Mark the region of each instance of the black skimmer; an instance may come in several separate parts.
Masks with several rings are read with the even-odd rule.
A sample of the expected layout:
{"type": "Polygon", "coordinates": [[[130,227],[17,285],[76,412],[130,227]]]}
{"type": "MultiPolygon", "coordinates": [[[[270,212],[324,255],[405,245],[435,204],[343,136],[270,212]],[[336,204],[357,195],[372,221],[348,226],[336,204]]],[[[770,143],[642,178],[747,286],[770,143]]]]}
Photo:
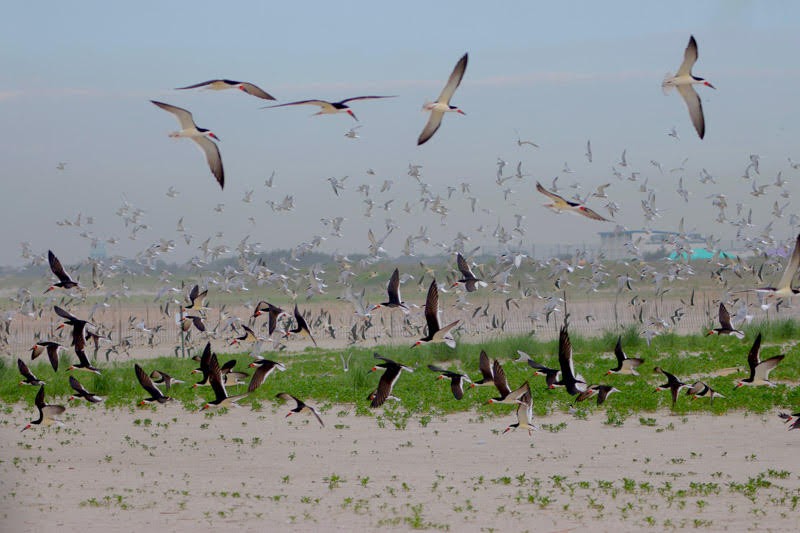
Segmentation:
{"type": "Polygon", "coordinates": [[[193,325],[199,332],[206,332],[206,327],[201,316],[197,315],[184,315],[180,322],[180,327],[183,332],[188,332],[193,325]]]}
{"type": "Polygon", "coordinates": [[[576,402],[580,402],[595,396],[597,397],[597,406],[602,405],[610,394],[621,391],[610,385],[590,385],[584,391],[577,395],[576,402]]]}
{"type": "Polygon", "coordinates": [[[209,382],[215,394],[215,400],[206,403],[202,408],[203,410],[215,407],[229,407],[235,405],[239,401],[247,396],[247,393],[232,396],[228,396],[223,378],[222,372],[216,354],[212,353],[209,362],[209,382]]]}
{"type": "Polygon", "coordinates": [[[285,371],[286,367],[281,363],[265,359],[260,359],[250,363],[249,367],[258,369],[253,374],[247,390],[248,392],[252,392],[262,385],[266,379],[276,368],[280,371],[285,371]]]}
{"type": "Polygon", "coordinates": [[[90,322],[80,319],[58,306],[54,306],[55,313],[61,317],[64,318],[65,322],[59,325],[57,329],[60,329],[66,326],[72,326],[71,339],[72,337],[72,344],[76,351],[85,349],[85,333],[84,335],[85,326],[90,322]]]}
{"type": "Polygon", "coordinates": [[[603,217],[593,210],[580,203],[567,200],[557,194],[546,189],[537,181],[536,186],[537,191],[552,199],[552,203],[543,205],[557,213],[564,211],[574,214],[581,215],[594,220],[603,221],[610,221],[603,217]]]}
{"type": "Polygon", "coordinates": [[[430,112],[430,116],[418,139],[417,145],[421,145],[428,141],[436,132],[440,126],[445,112],[455,112],[464,115],[466,114],[458,107],[450,105],[450,101],[454,93],[460,84],[465,73],[468,61],[468,55],[466,52],[456,64],[444,88],[435,102],[426,102],[422,109],[430,112]]]}
{"type": "Polygon", "coordinates": [[[51,285],[44,292],[46,293],[56,288],[71,289],[80,287],[78,283],[76,282],[67,274],[58,258],[54,255],[52,251],[48,250],[48,259],[51,270],[60,281],[51,285]]]}
{"type": "Polygon", "coordinates": [[[461,400],[463,397],[463,382],[472,383],[470,379],[466,375],[444,369],[429,363],[428,368],[432,371],[440,374],[437,379],[443,379],[447,378],[451,380],[451,390],[454,396],[457,400],[461,400]]]}
{"type": "Polygon", "coordinates": [[[621,342],[621,336],[619,336],[614,351],[617,361],[617,367],[608,370],[607,375],[614,374],[625,374],[638,376],[637,368],[644,362],[644,359],[638,358],[629,358],[622,349],[621,342]]]}
{"type": "Polygon", "coordinates": [[[71,387],[75,391],[75,395],[70,396],[69,399],[71,401],[76,399],[76,396],[80,398],[84,398],[91,403],[98,403],[103,401],[103,398],[87,391],[74,376],[69,376],[69,383],[71,387]]]}
{"type": "Polygon", "coordinates": [[[177,379],[162,371],[157,370],[153,370],[150,374],[150,378],[154,380],[154,383],[164,384],[167,392],[169,392],[170,388],[174,384],[184,383],[184,381],[177,379]]]}
{"type": "Polygon", "coordinates": [[[282,309],[265,301],[259,301],[252,316],[255,318],[266,312],[268,313],[268,332],[270,339],[277,326],[277,322],[281,316],[288,316],[288,313],[282,309]]]}
{"type": "Polygon", "coordinates": [[[237,345],[243,342],[256,342],[260,340],[255,334],[252,329],[242,323],[242,327],[245,332],[241,335],[232,339],[229,345],[237,345]]]}
{"type": "Polygon", "coordinates": [[[294,400],[296,403],[296,407],[289,412],[286,416],[287,418],[293,414],[305,413],[314,415],[322,427],[325,427],[319,412],[315,407],[309,405],[290,394],[283,392],[276,394],[276,398],[278,398],[287,401],[294,400]]]}
{"type": "Polygon", "coordinates": [[[314,105],[320,107],[320,111],[313,115],[346,113],[356,120],[358,120],[354,113],[347,104],[349,102],[363,100],[390,98],[395,96],[359,96],[349,98],[336,102],[332,102],[316,99],[305,100],[264,107],[262,109],[276,108],[279,107],[301,105],[314,105]]]}
{"type": "Polygon", "coordinates": [[[461,253],[457,253],[457,265],[462,277],[462,278],[453,283],[453,287],[463,284],[468,292],[474,292],[477,287],[485,287],[489,284],[477,278],[472,271],[469,265],[461,253]]]}
{"type": "Polygon", "coordinates": [[[666,377],[668,381],[666,384],[660,385],[654,391],[670,390],[672,398],[672,407],[674,408],[679,392],[682,388],[687,387],[687,385],[681,381],[674,375],[664,370],[660,367],[656,366],[653,370],[654,373],[661,373],[666,377]]]}
{"type": "Polygon", "coordinates": [[[513,429],[521,428],[529,430],[528,431],[530,437],[533,431],[538,429],[532,422],[533,413],[532,408],[532,399],[530,391],[529,389],[519,397],[516,413],[518,422],[510,425],[504,430],[504,434],[513,429]]]}
{"type": "Polygon", "coordinates": [[[739,387],[746,385],[758,386],[763,385],[771,387],[777,386],[768,380],[769,373],[784,359],[785,355],[781,355],[775,356],[763,361],[760,358],[760,352],[762,336],[760,332],[753,343],[748,355],[748,364],[750,368],[750,373],[749,377],[739,381],[736,386],[739,387]]]}
{"type": "Polygon", "coordinates": [[[693,401],[699,397],[707,397],[710,399],[710,403],[713,405],[714,396],[724,398],[724,396],[710,387],[710,386],[701,381],[697,381],[686,389],[686,396],[692,396],[693,401]]]}
{"type": "Polygon", "coordinates": [[[169,396],[165,396],[152,381],[150,377],[146,373],[138,364],[135,364],[135,373],[138,380],[143,389],[150,394],[150,397],[144,399],[139,402],[139,405],[156,402],[162,404],[172,400],[169,396]]]}
{"type": "Polygon", "coordinates": [[[306,321],[303,316],[299,312],[297,304],[295,304],[294,311],[294,317],[297,323],[297,327],[286,332],[285,336],[288,337],[292,334],[296,334],[302,336],[308,336],[312,341],[315,347],[317,344],[311,333],[306,321]]]}
{"type": "Polygon", "coordinates": [[[469,387],[473,388],[479,386],[494,386],[494,376],[491,362],[485,350],[481,350],[479,357],[479,366],[482,376],[480,380],[471,382],[469,387]]]}
{"type": "Polygon", "coordinates": [[[523,385],[512,391],[509,386],[507,378],[501,364],[495,359],[493,363],[492,372],[493,372],[494,384],[499,392],[500,396],[496,398],[490,398],[488,401],[489,404],[499,403],[506,404],[514,404],[519,403],[520,398],[526,393],[530,394],[530,389],[529,384],[526,380],[523,385]]]}
{"type": "Polygon", "coordinates": [[[75,352],[78,358],[79,362],[76,364],[71,365],[68,369],[69,371],[74,370],[82,370],[100,375],[102,373],[89,362],[88,358],[84,350],[75,348],[75,352]]]}
{"type": "Polygon", "coordinates": [[[184,90],[188,89],[201,88],[219,91],[229,89],[238,89],[250,95],[266,100],[275,100],[275,98],[254,84],[247,82],[243,82],[225,79],[215,79],[183,87],[176,88],[176,90],[184,90]]]}
{"type": "Polygon", "coordinates": [[[210,359],[212,354],[210,343],[208,341],[199,359],[200,367],[191,371],[192,375],[199,372],[203,374],[201,381],[193,384],[193,388],[200,386],[204,386],[208,384],[210,359]]]}
{"type": "Polygon", "coordinates": [[[413,373],[413,369],[389,359],[381,356],[377,353],[374,353],[374,358],[384,361],[372,367],[371,372],[375,372],[379,368],[384,368],[385,370],[380,379],[377,390],[368,396],[371,401],[370,407],[375,408],[380,407],[390,397],[396,400],[400,400],[391,394],[394,386],[403,370],[413,373]]]}
{"type": "Polygon", "coordinates": [[[800,412],[789,414],[784,412],[780,412],[778,416],[787,424],[791,423],[794,418],[794,422],[789,426],[789,430],[800,429],[800,412]]]}
{"type": "Polygon", "coordinates": [[[524,352],[518,351],[518,354],[524,354],[527,358],[527,364],[535,370],[534,375],[539,376],[545,376],[546,385],[548,389],[554,389],[556,385],[560,373],[559,369],[550,368],[533,360],[529,357],[524,352]]]}
{"type": "Polygon", "coordinates": [[[222,189],[224,186],[225,181],[223,165],[218,147],[211,139],[220,140],[213,132],[206,129],[197,127],[193,120],[191,113],[184,109],[164,103],[150,100],[151,102],[162,109],[171,113],[176,117],[180,125],[181,130],[169,134],[170,137],[177,138],[183,137],[193,139],[205,154],[210,169],[222,189]]]}
{"type": "Polygon", "coordinates": [[[586,385],[580,376],[576,375],[574,369],[573,356],[573,352],[566,322],[560,329],[559,342],[559,364],[561,372],[561,380],[556,382],[555,385],[560,385],[565,387],[568,393],[573,396],[579,394],[585,390],[586,385]]]}
{"type": "Polygon", "coordinates": [[[23,431],[29,429],[34,425],[38,425],[42,424],[45,426],[54,425],[63,426],[63,423],[55,417],[61,414],[66,410],[64,406],[60,405],[47,405],[44,401],[44,386],[42,385],[35,398],[35,405],[39,413],[39,418],[28,423],[22,430],[23,431]]]}
{"type": "Polygon", "coordinates": [[[48,341],[40,341],[33,345],[31,352],[31,360],[34,360],[45,351],[46,351],[53,370],[58,371],[59,355],[63,348],[59,343],[48,341]]]}
{"type": "Polygon", "coordinates": [[[370,311],[382,307],[386,307],[391,309],[396,308],[400,308],[406,314],[408,314],[408,308],[402,300],[400,294],[400,282],[399,269],[396,267],[391,276],[387,287],[388,301],[374,305],[370,311]]]}
{"type": "Polygon", "coordinates": [[[665,78],[662,84],[662,88],[667,89],[673,87],[677,89],[687,106],[692,122],[700,138],[703,139],[705,132],[705,123],[701,100],[692,85],[701,84],[714,89],[715,87],[705,79],[692,75],[691,70],[698,57],[698,50],[696,41],[694,37],[690,35],[690,39],[685,50],[684,59],[678,70],[677,74],[673,76],[669,75],[665,78]]]}
{"type": "Polygon", "coordinates": [[[200,292],[199,285],[195,284],[190,291],[188,297],[190,304],[189,306],[184,307],[184,310],[189,311],[201,311],[207,309],[205,306],[205,299],[208,293],[208,288],[200,292]]]}
{"type": "Polygon", "coordinates": [[[425,307],[424,311],[428,329],[428,334],[416,342],[412,347],[425,343],[444,343],[451,348],[455,348],[455,341],[450,332],[461,320],[457,320],[441,328],[438,315],[438,288],[435,278],[431,283],[427,294],[425,307]]]}
{"type": "Polygon", "coordinates": [[[763,295],[767,298],[788,298],[800,292],[800,290],[792,288],[791,284],[800,267],[800,233],[796,238],[794,248],[778,283],[776,287],[764,287],[751,290],[763,295]]]}
{"type": "Polygon", "coordinates": [[[720,327],[709,330],[706,334],[706,336],[715,335],[733,335],[742,340],[745,336],[744,332],[736,329],[732,326],[730,315],[723,302],[720,302],[719,307],[719,318],[720,327]]]}
{"type": "Polygon", "coordinates": [[[28,367],[22,360],[18,358],[17,363],[19,372],[25,379],[19,382],[20,385],[43,385],[46,383],[39,379],[32,373],[28,367]]]}

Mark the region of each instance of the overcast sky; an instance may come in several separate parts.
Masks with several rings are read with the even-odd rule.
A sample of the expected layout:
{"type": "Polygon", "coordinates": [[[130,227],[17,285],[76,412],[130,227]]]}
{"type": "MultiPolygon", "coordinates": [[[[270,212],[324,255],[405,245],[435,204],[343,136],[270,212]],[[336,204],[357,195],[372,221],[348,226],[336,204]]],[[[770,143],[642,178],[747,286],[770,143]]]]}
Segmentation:
{"type": "MultiPolygon", "coordinates": [[[[233,246],[248,234],[265,249],[288,248],[317,234],[329,237],[322,250],[365,251],[367,228],[382,236],[388,216],[400,225],[383,246],[397,256],[407,236],[426,224],[434,241],[447,242],[460,230],[477,244],[497,245],[490,233],[499,223],[512,230],[515,213],[524,215],[525,236],[513,240],[528,249],[532,243],[596,243],[596,232],[615,227],[547,211],[533,187],[536,178],[548,186],[556,175],[563,193],[586,193],[609,181],[608,195],[622,206],[616,222],[633,229],[643,227],[641,183],[657,191],[657,206],[665,211],[652,227],[673,230],[684,216],[687,228],[731,238],[736,228],[716,223],[708,194],[726,193],[732,218],[737,200],[753,210],[754,234],[770,221],[774,201],[794,207],[800,171],[789,166],[789,156],[799,161],[800,8],[796,2],[451,2],[338,2],[334,3],[194,2],[17,2],[6,8],[0,27],[0,149],[4,175],[0,207],[5,227],[0,234],[0,264],[21,264],[20,243],[27,240],[37,254],[52,248],[66,263],[88,256],[88,236],[120,241],[106,246],[109,254],[132,255],[162,238],[176,240],[176,249],[163,259],[180,262],[198,254],[197,245],[207,238],[233,246]],[[303,106],[264,110],[265,102],[237,91],[174,91],[176,87],[221,77],[254,82],[283,102],[312,98],[334,100],[366,94],[397,95],[391,99],[353,103],[359,123],[345,115],[311,117],[317,108],[303,106]],[[663,75],[678,68],[690,34],[695,35],[701,52],[693,73],[711,80],[718,90],[698,87],[706,113],[706,139],[698,140],[679,95],[661,93],[663,75]],[[172,116],[149,103],[152,98],[192,110],[197,124],[217,134],[227,177],[221,192],[193,141],[166,137],[178,125],[172,116]],[[467,114],[446,116],[442,128],[425,146],[415,146],[427,117],[419,107],[437,96],[462,53],[470,52],[467,73],[452,102],[467,114]],[[423,165],[422,179],[446,199],[448,185],[470,182],[478,213],[459,189],[447,203],[447,220],[421,210],[419,184],[406,174],[410,163],[423,165]],[[779,170],[790,180],[786,199],[772,186],[762,198],[750,196],[752,182],[741,177],[752,153],[762,157],[757,183],[773,182],[779,170]],[[116,212],[124,200],[146,212],[135,241],[116,212]],[[526,180],[494,185],[498,157],[508,161],[506,175],[522,160],[526,180]],[[642,173],[639,182],[617,180],[610,171],[626,148],[630,167],[642,173]],[[331,237],[319,218],[345,216],[342,238],[331,237]],[[293,212],[273,212],[266,200],[280,202],[287,194],[295,197],[293,212]],[[370,184],[375,207],[367,219],[359,184],[370,184]],[[56,224],[79,215],[94,217],[94,224],[77,228],[56,224]],[[350,176],[340,197],[335,197],[326,178],[350,176]],[[194,239],[188,246],[174,229],[181,216],[194,239]],[[692,194],[687,205],[675,191],[680,175],[692,194]],[[719,184],[699,184],[697,177],[705,167],[719,184]],[[517,145],[517,132],[542,148],[517,145]],[[378,192],[385,178],[395,181],[390,192],[378,192]],[[356,124],[360,139],[343,136],[356,124]],[[593,163],[583,155],[591,139],[593,163]],[[166,196],[170,186],[180,192],[176,199],[166,196]],[[401,209],[407,201],[413,206],[411,216],[401,209]],[[274,170],[274,187],[263,185],[274,170]],[[686,158],[685,171],[671,172],[686,158]],[[666,135],[674,126],[681,140],[666,135]],[[251,203],[241,200],[252,189],[251,203]],[[663,175],[650,161],[662,163],[663,175]],[[563,173],[565,161],[575,172],[563,173]],[[392,198],[389,212],[380,207],[392,198]]],[[[786,216],[772,227],[778,238],[791,237],[786,216]]],[[[419,245],[419,252],[435,253],[436,247],[419,245]]],[[[604,199],[589,204],[603,213],[604,199]]]]}

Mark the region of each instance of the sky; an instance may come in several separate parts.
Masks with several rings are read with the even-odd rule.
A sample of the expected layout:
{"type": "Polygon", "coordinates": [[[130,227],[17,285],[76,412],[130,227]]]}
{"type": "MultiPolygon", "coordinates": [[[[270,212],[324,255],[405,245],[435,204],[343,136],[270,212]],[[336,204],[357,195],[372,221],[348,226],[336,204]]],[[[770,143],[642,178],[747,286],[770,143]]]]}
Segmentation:
{"type": "MultiPolygon", "coordinates": [[[[561,194],[584,196],[609,181],[608,196],[622,206],[614,222],[631,229],[644,227],[641,187],[654,190],[661,217],[649,224],[655,229],[674,229],[683,217],[687,228],[732,240],[738,228],[718,223],[708,195],[726,193],[732,219],[737,201],[753,211],[753,236],[772,220],[773,201],[793,207],[800,171],[790,166],[788,157],[800,162],[800,123],[799,4],[790,1],[563,2],[344,2],[331,3],[195,2],[139,2],[13,3],[0,22],[0,142],[4,178],[0,206],[6,231],[0,232],[0,265],[23,265],[20,242],[28,242],[36,254],[51,249],[68,264],[87,258],[91,236],[105,242],[108,253],[132,256],[163,238],[176,241],[176,248],[161,258],[171,263],[190,259],[204,239],[233,247],[246,236],[266,250],[289,247],[325,235],[322,251],[366,252],[368,228],[383,236],[387,217],[399,226],[383,244],[390,255],[399,255],[406,237],[426,225],[433,243],[416,248],[422,253],[436,253],[460,231],[487,250],[498,248],[492,232],[499,224],[512,230],[516,214],[524,216],[523,230],[510,245],[526,249],[537,243],[598,244],[597,233],[615,226],[550,212],[534,188],[536,179],[548,186],[557,175],[561,194]],[[346,115],[314,116],[312,106],[260,109],[268,103],[236,91],[175,91],[178,87],[218,77],[254,82],[283,102],[313,98],[335,100],[372,93],[396,98],[353,103],[358,123],[346,115]],[[660,91],[664,75],[677,69],[690,34],[699,42],[699,59],[693,71],[718,89],[699,87],[708,125],[704,141],[696,137],[681,97],[660,91]],[[219,135],[227,186],[221,192],[193,141],[166,137],[178,125],[173,117],[149,103],[152,98],[191,110],[198,125],[219,135]],[[453,100],[467,115],[448,115],[432,140],[419,148],[415,142],[427,118],[421,104],[437,97],[459,56],[469,52],[467,73],[453,100]],[[445,220],[422,209],[419,183],[407,175],[409,164],[422,165],[422,177],[433,195],[448,196],[447,188],[468,181],[472,194],[453,193],[445,220]],[[116,211],[126,202],[145,211],[135,240],[116,211]],[[788,180],[789,199],[771,186],[761,198],[749,195],[753,183],[772,183],[780,170],[788,180]],[[521,162],[527,178],[495,185],[498,157],[508,162],[506,176],[521,162]],[[632,170],[642,173],[637,183],[611,174],[625,149],[632,170]],[[320,218],[346,217],[341,237],[331,236],[320,218]],[[741,178],[752,154],[760,155],[760,174],[748,180],[741,178]],[[291,212],[274,212],[266,202],[279,202],[293,194],[295,206],[291,212]],[[361,184],[369,184],[374,214],[366,218],[361,184]],[[327,178],[349,176],[337,198],[327,178]],[[675,191],[680,176],[692,195],[686,204],[675,191]],[[180,217],[193,239],[188,246],[175,228],[180,217]],[[717,185],[697,181],[703,167],[716,177],[717,185]],[[82,213],[82,227],[58,225],[82,213]],[[533,140],[541,147],[517,146],[517,138],[533,140]],[[389,192],[378,192],[385,179],[395,182],[389,192]],[[593,162],[585,157],[587,139],[591,141],[593,162]],[[357,140],[343,135],[358,124],[357,140]],[[173,199],[166,194],[170,186],[180,193],[173,199]],[[275,171],[273,188],[263,183],[275,171]],[[680,139],[666,135],[674,126],[680,139]],[[477,198],[475,214],[468,196],[477,198]]],[[[778,239],[789,239],[795,230],[784,216],[771,227],[778,239]]],[[[601,213],[607,199],[588,202],[601,213]]]]}

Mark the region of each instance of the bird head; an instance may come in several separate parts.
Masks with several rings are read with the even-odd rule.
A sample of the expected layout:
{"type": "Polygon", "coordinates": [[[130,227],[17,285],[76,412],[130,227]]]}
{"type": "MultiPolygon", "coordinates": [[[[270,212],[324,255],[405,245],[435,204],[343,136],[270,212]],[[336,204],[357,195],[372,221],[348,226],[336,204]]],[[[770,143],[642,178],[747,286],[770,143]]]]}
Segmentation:
{"type": "Polygon", "coordinates": [[[31,422],[30,424],[29,422],[27,425],[22,428],[21,432],[25,432],[23,431],[30,429],[32,426],[31,422]]]}
{"type": "Polygon", "coordinates": [[[421,342],[423,341],[417,341],[410,347],[413,348],[423,343],[421,342]]]}
{"type": "Polygon", "coordinates": [[[348,114],[353,118],[358,121],[357,117],[355,115],[351,109],[347,109],[347,114],[348,114]]]}
{"type": "Polygon", "coordinates": [[[253,315],[253,317],[257,317],[261,315],[263,313],[259,310],[256,310],[253,315]]]}
{"type": "Polygon", "coordinates": [[[703,80],[703,85],[704,85],[713,89],[716,89],[711,83],[706,80],[703,80]]]}
{"type": "Polygon", "coordinates": [[[200,409],[205,410],[206,410],[210,408],[210,404],[208,403],[207,403],[200,409]]]}
{"type": "Polygon", "coordinates": [[[249,368],[255,368],[257,366],[255,362],[253,362],[248,365],[249,368]]]}
{"type": "Polygon", "coordinates": [[[68,399],[68,401],[74,401],[75,399],[75,397],[74,396],[70,396],[68,399]]]}
{"type": "Polygon", "coordinates": [[[237,345],[237,347],[239,343],[238,339],[232,339],[230,343],[229,342],[229,346],[237,345]]]}
{"type": "Polygon", "coordinates": [[[607,371],[606,375],[611,375],[613,373],[610,369],[609,371],[607,371]]]}
{"type": "Polygon", "coordinates": [[[440,380],[445,378],[445,376],[443,375],[439,375],[437,378],[437,380],[440,380]]]}
{"type": "Polygon", "coordinates": [[[491,404],[495,403],[495,400],[491,398],[489,399],[488,399],[487,403],[490,404],[491,404]]]}
{"type": "Polygon", "coordinates": [[[291,411],[284,417],[287,418],[293,414],[293,412],[291,411]]]}
{"type": "Polygon", "coordinates": [[[207,136],[217,141],[221,141],[220,140],[213,132],[209,131],[205,133],[206,135],[207,136]]]}
{"type": "Polygon", "coordinates": [[[503,431],[503,435],[504,434],[510,431],[512,428],[513,427],[509,426],[503,431]]]}

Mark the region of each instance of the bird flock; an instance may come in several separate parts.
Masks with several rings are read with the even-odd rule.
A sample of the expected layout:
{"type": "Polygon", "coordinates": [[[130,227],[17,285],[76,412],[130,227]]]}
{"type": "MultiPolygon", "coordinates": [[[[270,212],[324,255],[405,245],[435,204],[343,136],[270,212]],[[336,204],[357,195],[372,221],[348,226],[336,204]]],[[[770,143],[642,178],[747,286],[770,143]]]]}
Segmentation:
{"type": "MultiPolygon", "coordinates": [[[[434,270],[421,262],[420,287],[425,276],[430,275],[423,312],[425,332],[411,347],[434,342],[453,348],[462,319],[444,320],[438,293],[456,291],[458,308],[471,308],[466,296],[486,290],[504,296],[508,312],[523,299],[536,298],[545,302],[542,314],[548,322],[554,313],[563,313],[563,325],[559,333],[559,368],[553,369],[520,354],[537,375],[543,375],[549,388],[561,386],[579,402],[596,396],[598,405],[620,390],[609,384],[587,384],[573,366],[566,301],[557,294],[571,284],[570,275],[590,267],[580,283],[585,292],[597,292],[611,277],[600,253],[593,258],[578,250],[569,261],[555,256],[538,264],[512,244],[525,235],[524,214],[517,213],[515,227],[477,228],[476,233],[491,234],[503,248],[490,272],[474,259],[480,248],[468,249],[469,231],[459,232],[451,243],[437,243],[446,254],[454,255],[457,275],[444,285],[437,282],[434,270]],[[549,272],[552,293],[544,295],[518,272],[524,262],[549,272]]],[[[252,346],[254,373],[244,394],[229,395],[228,388],[245,384],[246,374],[219,363],[208,342],[198,359],[203,379],[194,386],[210,385],[215,395],[202,409],[233,406],[260,386],[274,370],[287,371],[286,364],[259,357],[270,346],[279,351],[287,338],[304,337],[318,347],[313,329],[296,303],[304,291],[307,299],[326,294],[327,285],[318,264],[303,272],[291,263],[316,249],[326,237],[319,235],[292,248],[290,260],[282,260],[283,274],[270,269],[258,256],[258,246],[244,238],[235,249],[238,261],[213,282],[226,292],[246,291],[248,282],[277,287],[295,302],[292,314],[265,300],[256,303],[248,326],[241,317],[226,317],[213,330],[218,335],[234,332],[229,344],[252,346]],[[267,313],[267,335],[262,337],[251,321],[267,313]]],[[[729,218],[726,194],[714,193],[707,198],[718,212],[717,221],[738,227],[738,239],[767,259],[757,270],[739,258],[725,256],[718,237],[707,235],[703,247],[712,253],[713,275],[721,287],[718,318],[720,327],[709,330],[708,334],[744,336],[738,325],[747,320],[747,310],[732,317],[723,302],[742,302],[740,293],[756,294],[765,310],[787,304],[798,290],[791,286],[800,266],[800,238],[798,234],[778,285],[732,290],[729,279],[749,274],[761,280],[780,268],[780,254],[766,254],[780,244],[772,235],[772,221],[754,238],[745,234],[753,225],[751,208],[738,203],[736,218],[729,218]]],[[[387,282],[387,301],[369,306],[364,288],[357,290],[350,279],[388,256],[384,243],[398,225],[388,218],[383,236],[368,228],[368,255],[357,263],[340,253],[334,256],[345,301],[351,303],[364,331],[380,308],[402,312],[404,321],[416,320],[416,306],[403,301],[399,287],[407,281],[396,267],[387,282]]],[[[507,427],[533,430],[531,390],[527,381],[512,391],[500,363],[482,352],[479,363],[481,379],[472,381],[466,374],[432,364],[428,367],[442,379],[449,379],[454,398],[462,399],[465,386],[495,386],[500,395],[489,402],[516,405],[518,422],[507,427]]],[[[607,193],[612,183],[601,184],[591,193],[580,194],[581,184],[576,181],[567,187],[576,191],[570,199],[560,193],[559,177],[575,173],[566,161],[562,173],[546,186],[536,179],[535,189],[550,200],[545,206],[556,213],[571,213],[598,222],[612,222],[620,207],[607,193]],[[590,199],[606,199],[607,218],[586,205],[590,199]]],[[[100,373],[86,354],[87,341],[98,344],[112,341],[104,325],[93,323],[95,311],[129,292],[124,285],[120,293],[110,295],[83,320],[57,304],[52,310],[63,322],[59,327],[71,327],[71,345],[79,361],[68,369],[100,373]]],[[[698,58],[697,40],[691,35],[678,71],[662,80],[663,90],[677,89],[686,104],[691,121],[700,139],[705,137],[705,116],[695,85],[714,86],[691,72],[698,58]]],[[[209,335],[206,301],[209,287],[192,286],[185,301],[174,300],[184,289],[173,287],[168,273],[159,276],[162,287],[155,301],[167,298],[179,307],[178,320],[184,341],[190,334],[209,335]]],[[[201,149],[220,188],[225,187],[225,174],[215,133],[196,125],[191,111],[152,99],[154,105],[174,115],[181,127],[169,137],[192,139],[201,149]]],[[[665,284],[696,274],[688,259],[670,262],[663,272],[645,261],[642,238],[632,238],[624,244],[639,280],[654,284],[657,298],[669,290],[665,284]]],[[[447,202],[458,192],[469,202],[472,213],[496,214],[480,206],[467,181],[448,186],[445,194],[435,194],[422,178],[422,166],[409,163],[407,175],[418,183],[423,209],[440,217],[443,225],[451,210],[447,202]]],[[[464,54],[457,62],[437,99],[422,106],[430,114],[416,142],[425,145],[439,129],[446,113],[466,114],[450,103],[466,72],[469,54],[464,54]]],[[[47,262],[56,279],[44,293],[60,290],[71,298],[84,299],[86,291],[102,291],[105,278],[121,265],[93,263],[91,286],[83,286],[67,272],[55,254],[48,249],[47,262]]],[[[649,223],[661,217],[663,210],[657,207],[655,191],[629,161],[626,149],[611,170],[619,182],[639,182],[643,217],[649,223]]],[[[374,409],[393,399],[394,386],[403,372],[412,372],[416,369],[378,354],[373,371],[384,369],[377,388],[366,399],[374,409]]],[[[350,103],[398,97],[394,95],[365,95],[334,101],[311,99],[271,105],[265,109],[311,105],[320,108],[316,115],[345,113],[358,121],[350,103]]],[[[149,374],[137,364],[134,375],[149,396],[145,403],[166,403],[170,398],[157,387],[162,383],[166,390],[183,381],[156,369],[149,374]]],[[[44,404],[44,383],[35,377],[22,359],[17,360],[24,384],[40,386],[35,402],[40,417],[27,426],[55,424],[64,407],[44,404]]],[[[767,377],[784,356],[760,361],[760,333],[747,357],[751,375],[737,384],[774,386],[767,377]]],[[[770,186],[789,199],[788,179],[779,172],[774,183],[758,183],[760,157],[752,153],[742,178],[751,182],[750,195],[759,199],[770,186]]],[[[175,89],[237,90],[269,102],[276,98],[253,83],[216,79],[175,89]]],[[[693,397],[724,397],[701,380],[690,385],[658,366],[653,371],[664,375],[674,404],[682,387],[693,397]]],[[[510,185],[532,176],[523,172],[522,161],[508,174],[506,161],[498,157],[495,182],[508,202],[516,196],[510,185]]],[[[143,219],[146,212],[126,200],[117,212],[135,241],[138,232],[150,229],[143,219]]],[[[204,255],[191,261],[198,270],[234,251],[225,244],[212,245],[210,237],[198,247],[204,255]]],[[[46,353],[55,372],[65,347],[50,339],[39,339],[31,349],[31,360],[46,353]]],[[[175,241],[162,238],[136,257],[152,273],[157,258],[175,248],[175,241]]],[[[663,241],[678,255],[692,256],[691,236],[681,221],[678,229],[663,241]]],[[[388,214],[396,198],[381,203],[372,197],[378,183],[363,183],[355,190],[364,196],[367,217],[380,208],[388,214]]],[[[618,365],[609,374],[636,374],[642,360],[625,356],[620,339],[614,349],[618,365]]],[[[428,228],[424,226],[405,240],[403,255],[414,256],[416,246],[433,242],[428,228]]],[[[277,397],[296,402],[291,413],[311,414],[324,426],[317,409],[286,392],[277,397]]],[[[103,399],[85,389],[73,375],[68,381],[76,397],[95,403],[103,399]]],[[[341,237],[345,217],[321,217],[330,237],[341,237]]],[[[651,317],[643,334],[649,340],[668,327],[664,317],[651,317]]],[[[15,300],[29,317],[36,313],[31,292],[20,291],[15,300]]],[[[348,176],[326,178],[336,198],[348,190],[348,176]]],[[[282,201],[269,200],[275,214],[294,210],[294,195],[287,195],[282,201]]],[[[637,279],[625,273],[617,276],[617,295],[632,290],[637,279]]],[[[79,228],[94,223],[80,214],[74,219],[64,219],[59,225],[79,228]]],[[[43,260],[24,242],[21,256],[35,264],[43,260]]],[[[539,149],[539,144],[516,135],[518,149],[539,149]]],[[[192,236],[180,217],[176,228],[189,246],[192,236]]],[[[690,194],[681,175],[676,193],[687,202],[690,194]]],[[[781,206],[776,199],[772,212],[774,219],[783,218],[788,202],[781,206]]],[[[703,168],[698,179],[701,184],[716,183],[714,176],[703,168]]],[[[395,181],[385,178],[379,192],[390,194],[395,181]]],[[[588,140],[584,152],[589,164],[596,157],[588,140]]],[[[358,139],[360,124],[344,133],[348,139],[358,139]]],[[[143,333],[153,333],[144,320],[134,324],[143,333]]],[[[664,175],[662,164],[652,159],[649,166],[664,175]]],[[[251,203],[255,191],[247,190],[242,202],[251,203]]],[[[170,186],[166,196],[176,198],[181,192],[170,186]]],[[[800,219],[792,213],[789,222],[792,227],[800,225],[800,219]]],[[[674,126],[666,135],[678,141],[679,134],[674,126]]],[[[94,246],[100,238],[83,231],[94,246]]],[[[402,211],[411,216],[413,208],[407,201],[402,211]]],[[[67,172],[67,162],[58,162],[57,170],[67,172]]],[[[685,162],[667,172],[684,172],[685,162]]],[[[275,172],[263,184],[272,189],[275,172]]],[[[218,204],[214,211],[222,214],[226,205],[218,204]]],[[[614,231],[623,234],[627,229],[618,225],[614,231]]],[[[800,167],[789,158],[792,171],[800,167]]],[[[482,310],[477,306],[473,318],[482,310]]]]}

